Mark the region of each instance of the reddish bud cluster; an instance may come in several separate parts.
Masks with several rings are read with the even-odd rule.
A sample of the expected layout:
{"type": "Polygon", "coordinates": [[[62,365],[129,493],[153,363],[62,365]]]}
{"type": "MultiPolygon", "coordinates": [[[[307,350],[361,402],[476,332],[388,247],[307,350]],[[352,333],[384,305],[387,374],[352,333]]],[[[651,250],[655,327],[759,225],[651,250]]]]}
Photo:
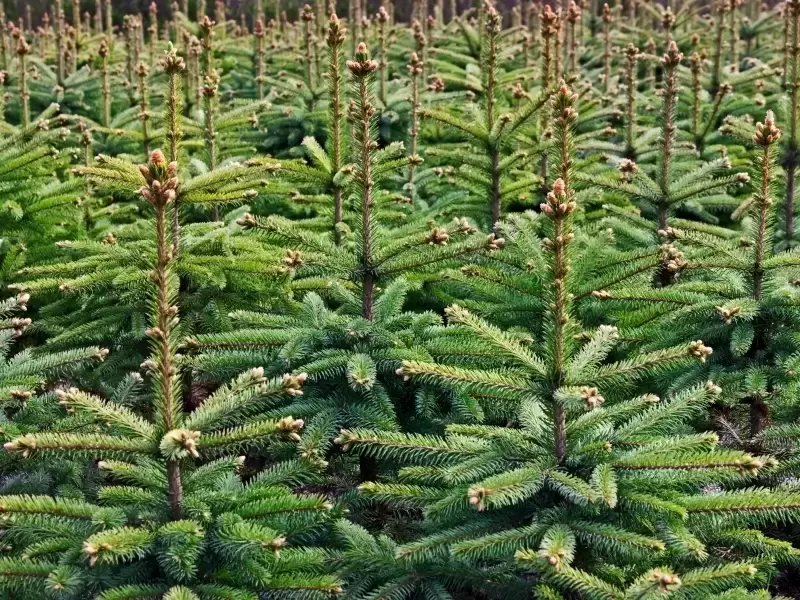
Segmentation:
{"type": "Polygon", "coordinates": [[[576,203],[568,199],[566,187],[563,180],[560,178],[554,182],[552,191],[547,194],[547,202],[540,204],[540,208],[543,213],[554,218],[563,217],[573,212],[576,207],[576,203]]]}
{"type": "Polygon", "coordinates": [[[568,8],[567,13],[567,21],[573,26],[580,18],[581,14],[581,10],[579,6],[572,0],[568,8]]]}
{"type": "Polygon", "coordinates": [[[347,68],[357,77],[365,77],[379,68],[379,65],[377,61],[371,59],[367,46],[364,42],[359,42],[354,60],[347,61],[347,68]]]}
{"type": "Polygon", "coordinates": [[[178,183],[176,162],[167,163],[166,159],[162,151],[156,150],[151,153],[148,165],[139,165],[139,170],[148,185],[140,187],[140,194],[149,202],[155,206],[164,206],[175,199],[178,183]]]}
{"type": "Polygon", "coordinates": [[[662,57],[661,62],[665,68],[673,70],[678,67],[684,56],[679,50],[675,42],[671,41],[668,46],[667,53],[662,57]]]}
{"type": "Polygon", "coordinates": [[[417,76],[422,74],[424,65],[423,61],[419,57],[416,52],[412,52],[411,57],[410,55],[409,63],[407,67],[408,71],[411,76],[417,76]]]}
{"type": "Polygon", "coordinates": [[[328,47],[333,47],[342,44],[345,40],[345,30],[335,13],[331,15],[329,22],[327,40],[328,47]]]}
{"type": "Polygon", "coordinates": [[[557,34],[560,29],[560,15],[552,10],[549,4],[546,4],[543,9],[542,13],[540,14],[541,32],[543,38],[547,39],[557,34]]]}
{"type": "Polygon", "coordinates": [[[768,111],[766,115],[763,123],[757,123],[756,128],[756,132],[753,137],[755,143],[761,146],[769,146],[777,142],[781,137],[781,130],[776,127],[774,115],[772,111],[768,111]]]}

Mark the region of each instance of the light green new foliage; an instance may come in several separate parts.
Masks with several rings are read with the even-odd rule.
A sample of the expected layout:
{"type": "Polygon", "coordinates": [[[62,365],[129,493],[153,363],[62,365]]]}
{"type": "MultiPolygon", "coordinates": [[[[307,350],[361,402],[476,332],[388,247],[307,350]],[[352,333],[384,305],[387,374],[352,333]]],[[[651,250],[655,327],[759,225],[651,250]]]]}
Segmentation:
{"type": "Polygon", "coordinates": [[[0,302],[0,351],[4,359],[0,368],[0,401],[9,407],[23,405],[45,384],[46,378],[65,371],[69,367],[92,359],[103,360],[108,353],[107,350],[94,347],[59,353],[49,353],[28,349],[15,352],[14,343],[31,324],[31,319],[19,315],[27,310],[30,294],[22,293],[14,297],[9,298],[0,302]]]}
{"type": "MultiPolygon", "coordinates": [[[[799,497],[794,491],[756,487],[755,476],[775,468],[776,460],[720,447],[715,433],[694,433],[688,424],[720,396],[720,387],[710,382],[681,390],[663,399],[651,394],[635,395],[635,383],[669,368],[705,360],[711,350],[700,341],[648,353],[633,353],[618,362],[610,358],[620,334],[610,325],[584,331],[573,310],[574,214],[577,207],[572,186],[572,129],[577,118],[574,95],[563,85],[554,98],[554,150],[551,162],[559,176],[541,208],[547,236],[543,241],[542,302],[549,307],[540,331],[527,341],[497,328],[457,305],[446,309],[450,325],[428,347],[436,361],[404,361],[400,374],[432,388],[452,389],[471,398],[487,412],[483,422],[449,424],[444,436],[387,433],[363,429],[342,431],[337,441],[345,450],[400,464],[397,480],[363,483],[360,489],[368,497],[395,507],[422,511],[425,535],[398,547],[394,555],[404,558],[406,569],[453,592],[461,588],[445,574],[454,565],[467,572],[486,572],[485,582],[459,583],[474,590],[490,590],[498,568],[515,558],[517,572],[534,572],[536,577],[521,597],[559,598],[619,599],[652,597],[669,592],[677,598],[710,599],[719,593],[766,580],[774,564],[794,556],[794,548],[759,531],[767,524],[797,521],[799,497]],[[736,554],[734,561],[719,558],[728,550],[736,554]]],[[[395,585],[401,585],[406,573],[396,574],[395,585]]],[[[413,598],[410,592],[396,598],[413,598]]]]}
{"type": "Polygon", "coordinates": [[[313,479],[313,470],[297,461],[277,463],[247,481],[240,478],[243,451],[285,440],[298,441],[303,422],[290,417],[271,419],[262,417],[263,408],[273,397],[300,395],[305,376],[285,376],[267,380],[259,368],[243,373],[208,397],[201,407],[189,412],[182,407],[181,362],[177,350],[181,342],[180,318],[167,211],[179,188],[176,163],[168,163],[158,150],[140,170],[121,162],[99,164],[90,170],[95,178],[129,182],[155,210],[156,256],[150,278],[152,317],[147,333],[152,351],[146,366],[153,390],[149,406],[119,404],[73,388],[57,392],[59,402],[68,412],[83,416],[96,427],[77,432],[58,430],[26,433],[5,444],[7,452],[25,457],[101,458],[97,465],[105,474],[95,502],[50,496],[4,495],[0,501],[6,518],[7,554],[0,562],[0,582],[18,598],[40,598],[44,594],[68,598],[111,599],[145,597],[171,599],[232,598],[255,599],[265,593],[277,598],[322,598],[339,589],[338,581],[324,572],[325,552],[307,545],[322,533],[333,506],[320,495],[295,495],[289,486],[313,479]]]}

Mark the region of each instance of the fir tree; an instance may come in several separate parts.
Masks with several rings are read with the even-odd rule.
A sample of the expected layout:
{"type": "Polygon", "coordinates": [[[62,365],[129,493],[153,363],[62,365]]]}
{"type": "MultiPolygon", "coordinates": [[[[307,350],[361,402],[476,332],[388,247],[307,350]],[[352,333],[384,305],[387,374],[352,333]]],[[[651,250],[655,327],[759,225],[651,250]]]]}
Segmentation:
{"type": "Polygon", "coordinates": [[[629,309],[636,305],[620,323],[625,325],[625,336],[648,341],[651,346],[670,342],[692,333],[701,333],[720,349],[704,368],[684,372],[680,381],[701,380],[711,376],[721,382],[725,391],[719,402],[726,407],[717,417],[719,426],[738,444],[753,448],[761,448],[761,437],[772,404],[781,405],[783,395],[794,389],[793,377],[796,348],[791,333],[797,326],[792,313],[791,271],[796,263],[791,252],[775,253],[774,225],[775,211],[772,190],[775,177],[775,155],[781,132],[776,126],[773,114],[769,111],[764,121],[757,124],[752,140],[759,152],[755,166],[757,187],[753,195],[737,209],[736,215],[744,218],[746,236],[735,237],[720,230],[670,227],[662,232],[665,238],[686,248],[690,278],[666,292],[645,292],[633,286],[594,294],[599,298],[629,309]],[[749,407],[748,424],[741,430],[732,411],[741,402],[749,407]]]}
{"type": "MultiPolygon", "coordinates": [[[[273,216],[264,219],[247,214],[239,223],[284,244],[291,244],[281,262],[292,275],[291,292],[305,294],[303,301],[290,303],[285,315],[242,311],[233,315],[245,329],[196,336],[191,347],[204,352],[197,362],[202,370],[225,373],[226,369],[271,363],[277,358],[295,371],[308,373],[313,389],[306,400],[292,404],[292,413],[310,417],[316,445],[309,444],[300,451],[323,460],[336,429],[352,423],[366,423],[381,429],[396,430],[401,421],[408,423],[417,413],[408,407],[411,394],[396,383],[394,372],[403,358],[420,357],[418,330],[439,320],[432,314],[403,312],[403,305],[412,286],[408,279],[421,276],[463,256],[495,250],[504,243],[493,235],[480,237],[466,219],[456,219],[446,226],[431,226],[416,220],[394,229],[382,226],[378,217],[394,212],[392,197],[381,189],[381,183],[419,158],[405,156],[403,145],[396,144],[379,151],[375,140],[376,109],[372,88],[378,63],[369,57],[366,45],[360,44],[355,59],[347,62],[353,84],[348,119],[354,134],[350,146],[354,162],[343,168],[351,202],[347,207],[353,229],[340,246],[332,239],[307,232],[286,219],[273,216]],[[340,307],[335,311],[325,307],[323,297],[340,307]]],[[[375,464],[362,463],[362,479],[375,479],[375,464]]]]}
{"type": "Polygon", "coordinates": [[[304,591],[308,597],[323,596],[338,589],[337,581],[323,572],[324,554],[312,548],[290,547],[319,532],[332,506],[318,496],[294,496],[286,483],[303,481],[302,468],[298,463],[280,463],[246,483],[235,475],[242,464],[237,454],[243,448],[262,445],[278,435],[297,439],[302,422],[289,417],[278,420],[261,419],[257,407],[272,395],[301,395],[302,375],[267,380],[259,369],[246,372],[208,398],[200,409],[186,412],[180,398],[181,365],[177,352],[181,334],[176,277],[171,267],[175,258],[169,238],[168,205],[174,202],[179,185],[176,162],[168,163],[159,150],[140,171],[123,163],[96,167],[94,176],[141,186],[140,193],[154,207],[157,257],[151,276],[152,318],[148,333],[152,351],[148,366],[153,389],[150,407],[141,412],[75,389],[58,393],[61,406],[90,415],[97,424],[108,427],[103,433],[36,433],[23,435],[5,444],[6,450],[23,455],[102,456],[98,465],[108,476],[98,493],[100,504],[51,496],[3,495],[3,510],[13,523],[7,531],[14,540],[13,551],[0,568],[4,586],[24,598],[50,591],[80,597],[116,598],[155,595],[166,598],[254,596],[268,591],[279,596],[304,591]]]}
{"type": "Polygon", "coordinates": [[[454,129],[466,143],[462,148],[447,151],[448,163],[457,165],[451,176],[469,192],[468,203],[459,198],[452,210],[465,212],[492,226],[502,217],[504,203],[531,197],[530,191],[541,180],[537,177],[523,174],[526,165],[535,157],[535,153],[519,149],[518,142],[522,127],[529,122],[544,105],[548,97],[546,91],[537,99],[526,100],[515,110],[504,112],[501,102],[503,86],[519,78],[520,72],[500,73],[499,45],[501,17],[490,5],[485,11],[481,37],[480,90],[480,104],[467,105],[467,110],[458,115],[449,110],[423,109],[421,117],[438,121],[454,129]]]}
{"type": "MultiPolygon", "coordinates": [[[[428,534],[400,546],[394,553],[427,565],[439,560],[465,561],[468,569],[489,569],[515,556],[520,570],[536,572],[535,594],[549,598],[584,597],[622,598],[668,590],[702,599],[744,585],[772,560],[780,560],[789,547],[767,540],[757,528],[769,520],[797,519],[793,492],[756,488],[703,494],[701,484],[738,486],[775,465],[774,460],[718,447],[716,435],[692,433],[686,420],[704,410],[721,391],[711,382],[678,392],[665,400],[653,395],[629,396],[631,382],[677,363],[705,359],[711,350],[700,341],[658,352],[632,355],[620,362],[607,361],[619,334],[609,325],[583,332],[573,312],[571,272],[575,195],[572,189],[572,130],[576,120],[575,97],[564,85],[554,100],[554,162],[560,175],[542,207],[550,235],[542,242],[546,261],[544,299],[552,307],[530,346],[455,305],[447,309],[451,330],[437,347],[446,359],[441,362],[405,361],[399,374],[434,387],[453,387],[486,408],[486,422],[448,425],[445,437],[385,433],[367,429],[343,430],[336,442],[359,454],[400,462],[399,481],[365,483],[359,488],[371,498],[423,511],[428,534]],[[741,550],[739,561],[717,561],[715,549],[732,544],[741,550]],[[738,546],[745,538],[763,540],[755,546],[738,546]]],[[[444,572],[426,574],[445,590],[450,582],[444,572]]]]}
{"type": "MultiPolygon", "coordinates": [[[[749,182],[747,173],[726,174],[732,165],[726,157],[707,162],[681,161],[676,160],[677,125],[675,119],[677,95],[677,69],[683,57],[673,42],[662,59],[666,75],[662,113],[663,117],[657,164],[654,171],[628,159],[618,161],[619,176],[615,180],[606,175],[596,176],[592,174],[578,175],[581,180],[629,199],[654,222],[650,223],[640,217],[609,206],[615,219],[620,219],[626,224],[622,226],[629,231],[632,227],[645,230],[640,237],[649,236],[653,242],[659,239],[655,234],[668,228],[679,210],[702,215],[722,204],[732,205],[735,201],[726,194],[727,188],[749,182]]],[[[674,246],[662,245],[649,251],[650,256],[658,262],[654,283],[660,287],[674,283],[681,270],[686,267],[685,257],[674,246]]],[[[645,258],[641,253],[630,258],[638,261],[645,258]]],[[[631,263],[632,268],[639,269],[641,264],[631,263]]]]}

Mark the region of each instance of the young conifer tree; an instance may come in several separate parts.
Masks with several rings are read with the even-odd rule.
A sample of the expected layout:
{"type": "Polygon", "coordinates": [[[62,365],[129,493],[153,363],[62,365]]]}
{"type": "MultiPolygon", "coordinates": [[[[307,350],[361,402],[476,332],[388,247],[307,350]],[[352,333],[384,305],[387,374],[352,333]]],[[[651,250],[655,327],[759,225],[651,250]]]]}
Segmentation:
{"type": "MultiPolygon", "coordinates": [[[[74,366],[94,360],[102,361],[108,354],[108,350],[95,347],[90,347],[58,353],[49,353],[36,349],[18,349],[15,344],[31,324],[31,319],[20,316],[27,308],[31,296],[26,293],[21,293],[15,296],[0,302],[0,347],[3,351],[3,362],[0,368],[0,396],[7,418],[14,414],[17,410],[26,408],[27,404],[33,400],[36,393],[45,388],[48,379],[56,375],[64,375],[74,366]]],[[[4,431],[4,436],[14,435],[7,426],[4,431]]]]}
{"type": "Polygon", "coordinates": [[[58,105],[54,104],[38,116],[30,126],[6,132],[0,143],[0,201],[4,215],[0,233],[0,278],[6,284],[13,278],[13,273],[30,259],[40,259],[50,253],[53,238],[77,234],[79,227],[76,218],[80,213],[78,207],[85,191],[82,181],[58,176],[70,165],[70,153],[58,150],[69,136],[69,131],[58,126],[58,105]]]}
{"type": "Polygon", "coordinates": [[[541,326],[530,333],[536,344],[527,344],[455,305],[446,310],[451,324],[429,347],[437,362],[405,361],[398,374],[436,388],[454,388],[485,408],[485,422],[447,425],[445,437],[389,433],[363,429],[342,431],[337,442],[351,452],[400,463],[398,481],[362,483],[360,489],[367,496],[395,506],[422,510],[426,535],[399,546],[394,555],[420,565],[417,576],[434,578],[441,588],[456,590],[482,569],[488,576],[472,590],[491,585],[491,572],[515,556],[518,570],[534,572],[533,592],[539,597],[558,599],[578,597],[615,599],[652,597],[665,590],[693,598],[711,600],[718,593],[757,581],[758,572],[793,551],[779,543],[770,541],[757,529],[767,523],[799,518],[795,492],[737,487],[775,466],[774,460],[718,447],[717,435],[692,432],[687,423],[716,399],[721,389],[710,381],[664,397],[631,394],[631,384],[668,367],[706,359],[711,350],[699,341],[651,353],[634,353],[616,363],[608,358],[620,335],[613,326],[584,331],[574,312],[572,270],[576,203],[572,170],[576,96],[563,85],[554,98],[552,163],[559,175],[542,208],[545,229],[542,301],[549,306],[541,326]],[[703,493],[702,485],[735,486],[731,491],[703,493]],[[721,559],[717,549],[736,547],[734,560],[721,559]],[[464,569],[464,581],[452,575],[452,568],[464,569]]]}
{"type": "Polygon", "coordinates": [[[764,121],[757,124],[751,139],[757,150],[754,168],[756,190],[733,214],[743,220],[745,235],[737,235],[721,229],[702,230],[677,224],[660,232],[663,238],[684,248],[688,258],[686,279],[668,290],[644,291],[634,286],[602,291],[595,294],[617,316],[626,337],[645,341],[651,347],[699,335],[712,341],[718,350],[704,366],[682,372],[679,381],[686,382],[713,377],[723,385],[724,392],[719,401],[718,425],[739,445],[757,449],[761,447],[761,438],[773,404],[781,411],[787,410],[797,384],[794,380],[798,350],[794,335],[799,323],[793,310],[792,273],[798,263],[792,252],[776,252],[775,226],[776,212],[772,191],[776,177],[775,163],[781,132],[769,110],[764,121]],[[748,407],[747,419],[736,419],[736,406],[748,407]]]}
{"type": "MultiPolygon", "coordinates": [[[[734,200],[727,195],[727,189],[733,186],[741,186],[749,181],[749,174],[740,172],[730,173],[731,163],[727,157],[705,162],[678,160],[676,111],[678,88],[677,72],[683,58],[675,43],[671,42],[661,61],[665,72],[665,84],[663,92],[662,124],[656,165],[644,165],[625,158],[618,162],[619,174],[615,177],[609,175],[581,174],[577,177],[585,183],[597,186],[606,191],[629,199],[641,211],[642,217],[627,210],[607,205],[611,218],[608,222],[624,236],[632,235],[630,230],[639,230],[638,239],[649,237],[651,245],[649,249],[636,248],[627,266],[616,260],[616,266],[634,273],[643,268],[648,255],[656,270],[653,283],[661,287],[674,283],[681,270],[686,267],[685,257],[670,244],[653,245],[661,241],[657,232],[666,230],[673,222],[679,211],[703,215],[720,203],[733,204],[734,200]]],[[[611,281],[619,277],[619,269],[613,267],[611,281]]],[[[604,280],[602,274],[597,281],[604,280]]]]}
{"type": "MultiPolygon", "coordinates": [[[[341,243],[344,232],[343,207],[347,174],[341,170],[346,164],[346,137],[343,53],[346,37],[346,31],[336,15],[332,12],[328,25],[326,40],[328,49],[327,90],[328,94],[326,144],[324,149],[312,135],[306,137],[301,141],[311,164],[298,161],[278,161],[267,159],[278,171],[278,180],[286,185],[285,194],[302,195],[308,198],[307,202],[317,210],[317,220],[324,221],[323,229],[333,231],[337,245],[341,243]]],[[[269,193],[277,193],[270,188],[269,193]]]]}
{"type": "Polygon", "coordinates": [[[26,458],[36,456],[100,458],[99,467],[106,475],[95,502],[62,497],[3,495],[2,504],[13,543],[8,555],[0,561],[1,584],[20,598],[33,598],[45,593],[108,599],[154,597],[170,600],[196,600],[202,598],[253,598],[265,592],[279,597],[301,592],[310,598],[322,597],[339,589],[337,579],[324,574],[322,549],[291,547],[312,539],[324,526],[332,506],[320,496],[295,496],[288,486],[305,480],[304,467],[296,461],[276,464],[245,483],[239,476],[242,449],[263,446],[279,438],[297,439],[304,422],[291,418],[263,419],[259,410],[273,396],[302,394],[303,375],[266,379],[261,369],[252,369],[220,388],[195,410],[186,410],[181,399],[181,361],[178,350],[182,334],[168,212],[180,186],[175,162],[168,163],[161,151],[152,152],[149,163],[139,169],[121,161],[94,166],[93,176],[134,186],[153,208],[157,253],[150,279],[152,314],[148,331],[152,352],[146,366],[153,387],[150,406],[128,407],[73,388],[58,392],[59,403],[67,410],[87,415],[96,423],[96,431],[27,433],[5,444],[6,450],[26,458]]]}
{"type": "Polygon", "coordinates": [[[421,116],[441,123],[456,131],[465,142],[464,147],[447,151],[448,162],[455,165],[453,176],[458,184],[469,192],[467,204],[460,199],[454,208],[461,211],[470,210],[469,215],[492,227],[504,215],[503,202],[530,195],[530,191],[541,179],[525,173],[525,168],[537,155],[519,148],[519,135],[522,129],[546,103],[548,96],[546,87],[541,97],[524,101],[514,110],[505,110],[503,86],[520,77],[519,73],[502,73],[498,57],[500,49],[501,17],[495,8],[490,5],[484,8],[480,34],[480,103],[468,105],[466,111],[455,112],[447,109],[423,108],[421,116]]]}
{"type": "MultiPolygon", "coordinates": [[[[100,153],[96,164],[75,170],[93,182],[94,203],[99,204],[112,197],[112,204],[95,210],[99,224],[85,240],[83,235],[62,235],[56,244],[61,251],[53,258],[17,272],[14,288],[38,295],[45,305],[38,325],[48,334],[47,344],[52,351],[98,344],[117,349],[112,360],[93,371],[93,376],[112,386],[143,361],[146,353],[143,324],[149,309],[144,289],[155,253],[149,220],[137,217],[142,203],[126,178],[112,179],[106,174],[124,166],[126,161],[100,153]],[[131,285],[118,286],[123,279],[131,285]]],[[[185,223],[181,230],[181,251],[172,267],[180,279],[185,321],[203,329],[224,327],[225,314],[261,297],[281,294],[279,287],[286,278],[277,265],[277,252],[241,235],[241,228],[212,222],[185,223]]],[[[227,206],[253,200],[264,183],[266,169],[225,159],[212,170],[201,161],[192,161],[176,194],[187,215],[209,215],[208,207],[227,206]]],[[[250,102],[212,121],[212,133],[231,132],[243,121],[252,106],[250,102]]],[[[175,111],[179,98],[166,99],[167,130],[154,131],[154,139],[179,139],[182,135],[175,111]]],[[[61,202],[70,189],[85,191],[85,182],[77,177],[62,184],[44,186],[38,193],[43,195],[58,191],[61,202]]],[[[167,56],[170,70],[179,69],[182,62],[173,48],[167,56]]],[[[168,94],[176,95],[175,72],[170,72],[167,81],[168,94]]],[[[214,138],[224,150],[226,137],[214,138]]],[[[138,156],[142,151],[138,146],[133,153],[138,156]]]]}
{"type": "MultiPolygon", "coordinates": [[[[365,44],[360,43],[355,58],[347,62],[352,84],[348,121],[352,132],[351,163],[339,170],[349,193],[344,219],[353,229],[338,246],[335,237],[307,231],[299,224],[274,215],[265,219],[247,214],[239,222],[277,243],[288,245],[282,264],[292,276],[291,294],[304,294],[301,302],[288,302],[286,310],[278,312],[238,311],[231,316],[244,326],[236,331],[197,335],[189,342],[192,349],[202,353],[195,362],[203,377],[217,378],[231,369],[274,363],[308,374],[311,389],[307,396],[282,409],[309,418],[312,434],[300,449],[304,455],[323,459],[338,428],[366,422],[375,428],[394,431],[417,415],[412,393],[397,382],[394,372],[403,358],[422,357],[418,330],[440,322],[434,314],[405,312],[402,308],[413,285],[410,279],[428,274],[465,256],[496,250],[504,243],[493,234],[477,237],[475,228],[465,219],[456,219],[444,226],[435,226],[422,219],[409,219],[408,223],[395,228],[387,227],[385,215],[397,214],[392,197],[381,184],[419,158],[406,156],[403,144],[394,144],[378,151],[375,127],[378,113],[373,92],[377,61],[371,59],[365,44]],[[325,298],[337,309],[326,307],[325,298]]],[[[375,461],[364,460],[361,465],[361,478],[371,480],[377,477],[375,461]]],[[[458,409],[468,410],[455,400],[458,409]]]]}

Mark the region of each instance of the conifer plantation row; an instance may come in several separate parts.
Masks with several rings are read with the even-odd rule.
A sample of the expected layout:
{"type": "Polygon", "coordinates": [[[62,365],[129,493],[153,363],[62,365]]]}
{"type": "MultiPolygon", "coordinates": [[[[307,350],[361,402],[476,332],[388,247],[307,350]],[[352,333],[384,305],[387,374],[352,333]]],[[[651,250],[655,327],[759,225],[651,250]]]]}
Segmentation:
{"type": "Polygon", "coordinates": [[[117,7],[111,0],[57,1],[0,9],[0,527],[0,600],[760,600],[800,598],[800,175],[800,0],[608,0],[465,4],[465,0],[360,0],[287,6],[276,0],[117,7]]]}

